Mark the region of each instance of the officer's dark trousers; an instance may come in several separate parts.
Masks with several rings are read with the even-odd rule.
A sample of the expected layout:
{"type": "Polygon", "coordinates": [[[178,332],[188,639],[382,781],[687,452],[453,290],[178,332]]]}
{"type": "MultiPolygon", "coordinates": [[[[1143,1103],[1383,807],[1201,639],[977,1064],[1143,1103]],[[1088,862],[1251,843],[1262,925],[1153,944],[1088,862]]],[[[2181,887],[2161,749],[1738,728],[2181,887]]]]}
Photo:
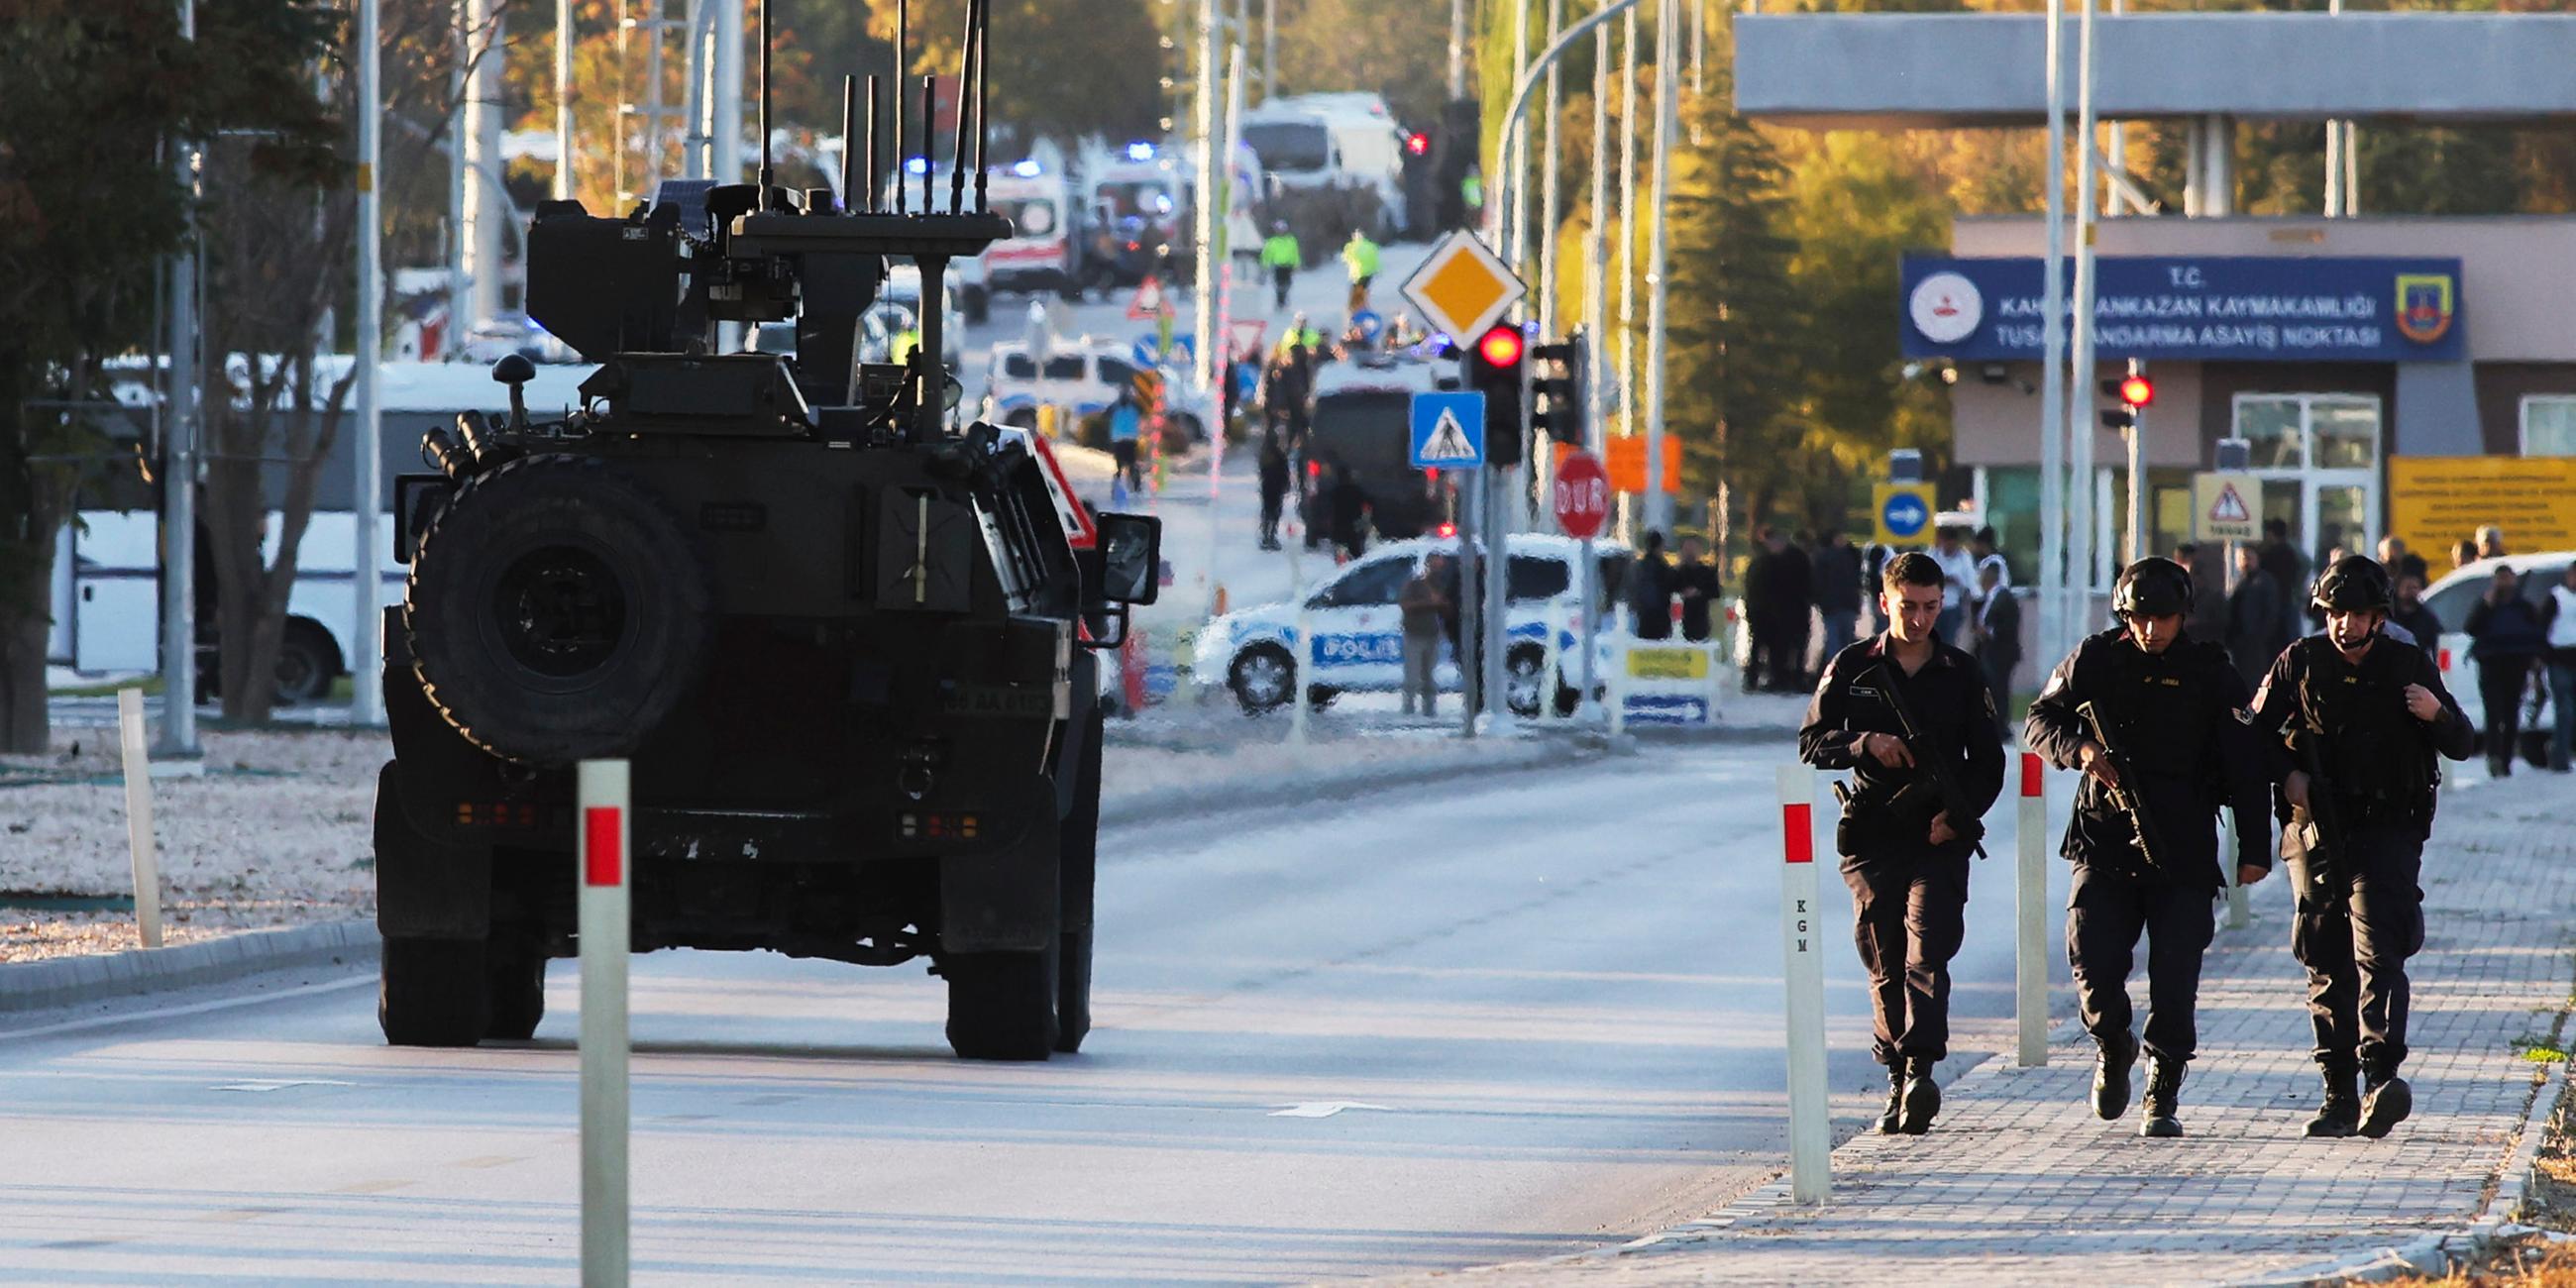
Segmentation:
{"type": "Polygon", "coordinates": [[[2174,1062],[2189,1062],[2196,1049],[2196,997],[2203,956],[2214,935],[2213,889],[2206,883],[2165,879],[2107,864],[2080,862],[2075,866],[2066,931],[2066,945],[2085,1029],[2098,1038],[2129,1034],[2134,1013],[2127,986],[2134,963],[2134,951],[2142,931],[2148,939],[2149,1013],[2143,1036],[2146,1048],[2174,1062]]]}
{"type": "Polygon", "coordinates": [[[2288,861],[2297,907],[2292,937],[2293,954],[2307,970],[2316,1062],[2329,1069],[2366,1068],[2392,1072],[2407,1054],[2405,1031],[2411,991],[2404,964],[2425,942],[2420,875],[2422,843],[2408,831],[2362,826],[2352,835],[2351,892],[2321,887],[2303,851],[2291,846],[2288,861]]]}
{"type": "Polygon", "coordinates": [[[1912,853],[1843,860],[1843,875],[1852,892],[1856,914],[1855,939],[1870,987],[1874,1024],[1873,1056],[1882,1064],[1892,1066],[1909,1057],[1937,1060],[1946,1057],[1951,960],[1962,944],[1970,858],[1932,853],[1928,848],[1912,853]]]}

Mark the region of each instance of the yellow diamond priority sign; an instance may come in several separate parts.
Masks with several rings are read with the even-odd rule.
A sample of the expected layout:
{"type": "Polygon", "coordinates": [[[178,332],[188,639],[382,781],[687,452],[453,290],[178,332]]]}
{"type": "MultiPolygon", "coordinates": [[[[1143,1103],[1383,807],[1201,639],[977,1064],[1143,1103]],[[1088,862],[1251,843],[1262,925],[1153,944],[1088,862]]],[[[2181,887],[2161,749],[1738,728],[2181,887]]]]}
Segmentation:
{"type": "Polygon", "coordinates": [[[1402,288],[1402,295],[1420,311],[1430,327],[1445,333],[1462,344],[1469,344],[1527,292],[1525,285],[1473,234],[1459,230],[1438,244],[1402,288]]]}

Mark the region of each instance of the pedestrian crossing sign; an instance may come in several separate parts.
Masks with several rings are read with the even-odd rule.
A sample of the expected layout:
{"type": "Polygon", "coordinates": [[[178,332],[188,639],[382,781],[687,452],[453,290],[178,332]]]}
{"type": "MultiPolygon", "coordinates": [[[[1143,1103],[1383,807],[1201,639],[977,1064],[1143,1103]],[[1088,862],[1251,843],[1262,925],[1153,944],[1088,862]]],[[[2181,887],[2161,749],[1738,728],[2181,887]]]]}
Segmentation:
{"type": "Polygon", "coordinates": [[[1485,462],[1485,395],[1475,392],[1417,393],[1412,400],[1410,424],[1410,463],[1417,469],[1463,469],[1481,467],[1485,462]]]}
{"type": "Polygon", "coordinates": [[[2248,472],[2196,472],[2193,485],[2193,539],[2207,541],[2252,541],[2260,538],[2260,516],[2255,512],[2261,496],[2259,479],[2248,472]]]}

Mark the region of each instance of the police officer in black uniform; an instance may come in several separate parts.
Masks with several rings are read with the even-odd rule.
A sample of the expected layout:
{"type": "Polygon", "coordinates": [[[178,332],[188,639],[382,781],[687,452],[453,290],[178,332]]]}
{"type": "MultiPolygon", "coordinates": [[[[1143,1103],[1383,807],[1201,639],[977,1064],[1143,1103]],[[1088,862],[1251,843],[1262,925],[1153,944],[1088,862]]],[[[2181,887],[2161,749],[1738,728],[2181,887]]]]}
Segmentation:
{"type": "Polygon", "coordinates": [[[2400,645],[2380,632],[2394,603],[2390,575],[2369,557],[2353,555],[2337,561],[2317,579],[2311,598],[2327,619],[2325,632],[2297,640],[2276,659],[2258,689],[2252,710],[2257,730],[2280,736],[2277,807],[2284,822],[2282,844],[2297,898],[2292,948],[2309,976],[2309,1006],[2324,1085],[2323,1105],[2305,1128],[2308,1137],[2384,1136],[2412,1110],[2411,1088],[2401,1076],[2409,993],[2404,961],[2424,944],[2420,858],[2434,815],[2440,756],[2462,761],[2472,753],[2474,733],[2422,649],[2400,645]],[[2366,1090],[2357,1095],[2356,1075],[2366,1078],[2366,1090]]]}
{"type": "Polygon", "coordinates": [[[1887,633],[1846,647],[1827,663],[1799,734],[1801,759],[1822,769],[1853,771],[1836,837],[1843,875],[1854,896],[1858,953],[1869,979],[1875,1028],[1874,1054],[1889,1072],[1889,1097],[1878,1131],[1919,1135],[1929,1129],[1941,1103],[1933,1066],[1946,1055],[1950,960],[1961,946],[1970,857],[1983,833],[1981,818],[2001,791],[2005,760],[1994,736],[1996,705],[1980,667],[1968,654],[1937,638],[1934,627],[1943,603],[1943,573],[1926,554],[1910,551],[1886,564],[1880,601],[1890,623],[1887,633]],[[1942,791],[1933,765],[1946,768],[1954,793],[1942,791]],[[1916,723],[1910,739],[1900,708],[1916,723]]]}
{"type": "Polygon", "coordinates": [[[2213,896],[2226,885],[2220,863],[2232,857],[2242,883],[2251,884],[2270,872],[2266,757],[2242,716],[2248,695],[2223,646],[2183,638],[2194,590],[2190,572],[2172,560],[2148,557],[2124,570],[2114,588],[2113,607],[2122,625],[2088,637],[2056,667],[2027,717],[2024,745],[2057,766],[2085,773],[2060,852],[2075,865],[2065,938],[2083,1021],[2099,1047],[2091,1104],[2102,1120],[2117,1119],[2128,1109],[2132,1068],[2140,1052],[2127,986],[2140,933],[2147,935],[2150,1008],[2143,1037],[2149,1063],[2140,1135],[2179,1137],[2178,1092],[2196,1044],[2195,1005],[2203,956],[2214,935],[2213,896]],[[2237,855],[2221,856],[2213,833],[2214,815],[2223,805],[2236,811],[2237,855]],[[2117,801],[2120,796],[2147,812],[2149,845],[2117,801]],[[2102,726],[2098,733],[2081,711],[2088,702],[2102,726]]]}

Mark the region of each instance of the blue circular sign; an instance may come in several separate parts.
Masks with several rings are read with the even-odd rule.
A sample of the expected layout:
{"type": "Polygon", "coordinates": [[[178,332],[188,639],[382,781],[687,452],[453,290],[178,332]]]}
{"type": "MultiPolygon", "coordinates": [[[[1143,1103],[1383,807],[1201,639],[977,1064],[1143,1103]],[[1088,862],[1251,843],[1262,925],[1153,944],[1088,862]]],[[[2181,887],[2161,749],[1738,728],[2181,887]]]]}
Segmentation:
{"type": "Polygon", "coordinates": [[[1901,539],[1918,537],[1925,531],[1932,517],[1930,509],[1918,495],[1908,492],[1900,492],[1891,495],[1885,502],[1882,513],[1882,522],[1889,533],[1901,539]]]}
{"type": "Polygon", "coordinates": [[[1351,325],[1361,333],[1362,339],[1373,344],[1385,329],[1385,322],[1382,316],[1373,311],[1363,310],[1352,315],[1350,319],[1351,325]]]}

